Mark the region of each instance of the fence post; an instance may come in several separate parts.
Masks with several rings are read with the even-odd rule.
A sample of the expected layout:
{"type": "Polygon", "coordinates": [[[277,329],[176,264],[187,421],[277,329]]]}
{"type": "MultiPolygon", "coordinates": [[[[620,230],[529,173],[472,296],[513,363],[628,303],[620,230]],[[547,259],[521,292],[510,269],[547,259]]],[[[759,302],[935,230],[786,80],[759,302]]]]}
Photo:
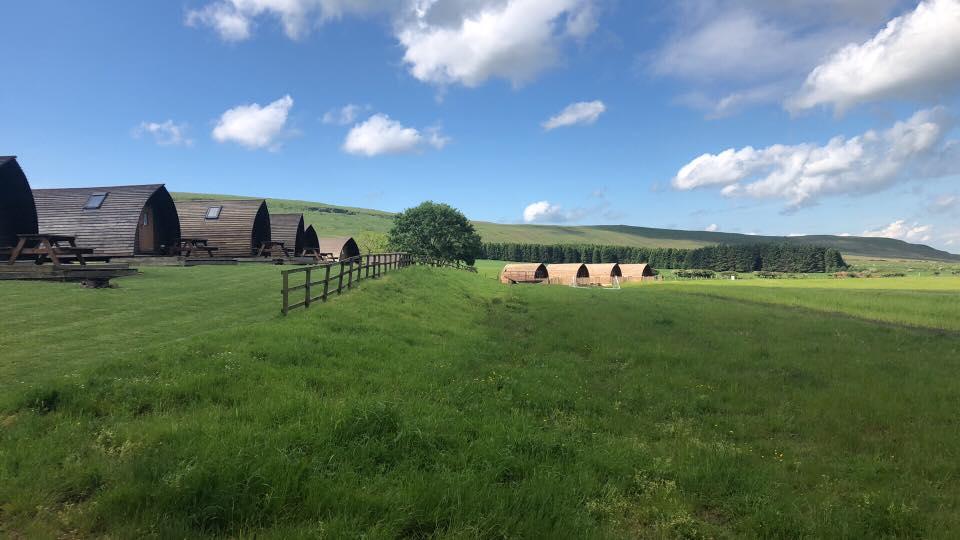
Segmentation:
{"type": "Polygon", "coordinates": [[[328,292],[330,276],[330,269],[331,265],[327,264],[325,267],[325,277],[323,285],[322,301],[325,302],[327,301],[328,292]]]}
{"type": "Polygon", "coordinates": [[[342,294],[344,264],[342,260],[339,262],[340,268],[338,279],[338,284],[337,293],[338,295],[342,294]]]}
{"type": "Polygon", "coordinates": [[[287,271],[282,273],[283,278],[282,291],[282,314],[286,316],[289,310],[288,292],[288,275],[287,271]]]}
{"type": "Polygon", "coordinates": [[[348,262],[349,266],[348,281],[348,286],[347,284],[348,289],[352,289],[353,279],[353,258],[350,258],[348,262]]]}
{"type": "Polygon", "coordinates": [[[311,268],[307,267],[305,271],[306,276],[305,285],[305,308],[309,308],[311,303],[311,268]]]}
{"type": "Polygon", "coordinates": [[[375,278],[379,278],[380,272],[380,263],[381,255],[378,254],[373,257],[375,258],[374,265],[374,276],[375,278]]]}

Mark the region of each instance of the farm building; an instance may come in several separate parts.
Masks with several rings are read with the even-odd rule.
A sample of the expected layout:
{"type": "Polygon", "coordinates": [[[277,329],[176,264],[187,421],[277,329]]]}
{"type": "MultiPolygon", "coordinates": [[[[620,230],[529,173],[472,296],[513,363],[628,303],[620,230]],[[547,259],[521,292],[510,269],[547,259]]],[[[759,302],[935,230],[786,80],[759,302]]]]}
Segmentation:
{"type": "Polygon", "coordinates": [[[0,247],[14,246],[17,242],[17,234],[34,234],[38,232],[38,220],[33,195],[26,177],[14,156],[0,156],[0,247]]]}
{"type": "Polygon", "coordinates": [[[640,281],[646,279],[653,279],[656,277],[652,267],[647,264],[620,264],[620,269],[623,281],[640,281]]]}
{"type": "Polygon", "coordinates": [[[319,239],[315,229],[312,224],[305,229],[303,237],[303,245],[304,249],[308,249],[312,248],[319,249],[319,239]]]}
{"type": "Polygon", "coordinates": [[[620,278],[622,275],[620,265],[616,263],[602,263],[598,264],[586,264],[589,274],[590,283],[600,285],[610,285],[614,282],[614,278],[620,278]]]}
{"type": "Polygon", "coordinates": [[[218,255],[229,257],[248,257],[256,254],[262,242],[270,241],[272,237],[271,221],[266,202],[261,199],[228,199],[222,200],[199,199],[176,202],[184,238],[205,238],[209,245],[218,248],[218,255]]]}
{"type": "Polygon", "coordinates": [[[305,246],[304,241],[304,225],[303,214],[299,213],[292,214],[270,214],[271,232],[271,240],[284,242],[284,247],[291,251],[294,255],[298,256],[302,253],[305,246]]]}
{"type": "Polygon", "coordinates": [[[335,258],[342,260],[360,255],[360,250],[358,245],[352,237],[326,237],[324,238],[319,238],[319,251],[322,253],[332,253],[335,258]]]}
{"type": "Polygon", "coordinates": [[[33,195],[38,217],[38,230],[43,233],[75,236],[78,245],[94,249],[95,254],[121,257],[140,255],[165,255],[180,242],[181,228],[177,210],[170,195],[162,184],[145,185],[33,190],[33,195]]]}
{"type": "Polygon", "coordinates": [[[547,268],[544,264],[530,263],[525,264],[509,264],[505,265],[500,275],[500,281],[505,284],[522,283],[537,283],[545,281],[550,277],[547,268]]]}
{"type": "Polygon", "coordinates": [[[586,265],[581,263],[566,263],[564,264],[550,264],[547,268],[549,275],[549,282],[553,284],[574,285],[572,284],[583,285],[588,285],[590,274],[586,265]]]}

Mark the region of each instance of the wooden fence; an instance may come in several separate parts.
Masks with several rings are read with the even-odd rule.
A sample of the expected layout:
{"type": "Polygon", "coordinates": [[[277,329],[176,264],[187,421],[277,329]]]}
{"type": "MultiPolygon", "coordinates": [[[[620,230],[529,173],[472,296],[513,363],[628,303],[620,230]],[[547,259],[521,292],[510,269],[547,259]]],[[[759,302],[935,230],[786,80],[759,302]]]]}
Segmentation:
{"type": "Polygon", "coordinates": [[[282,271],[282,312],[285,316],[290,310],[302,307],[308,307],[317,301],[325,302],[329,296],[342,294],[344,290],[348,290],[364,279],[376,278],[388,271],[414,265],[414,259],[407,253],[383,253],[362,255],[334,262],[282,271]],[[292,285],[290,275],[305,274],[303,283],[292,285]],[[302,300],[291,303],[291,293],[303,290],[302,300]],[[320,279],[316,279],[319,273],[320,279]]]}

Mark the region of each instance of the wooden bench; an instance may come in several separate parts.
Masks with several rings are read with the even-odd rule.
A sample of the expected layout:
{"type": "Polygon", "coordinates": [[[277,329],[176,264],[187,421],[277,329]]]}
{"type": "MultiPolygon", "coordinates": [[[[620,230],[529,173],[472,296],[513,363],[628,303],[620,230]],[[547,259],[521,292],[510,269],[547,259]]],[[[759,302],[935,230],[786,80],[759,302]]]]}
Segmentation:
{"type": "Polygon", "coordinates": [[[61,264],[61,258],[78,261],[82,266],[86,264],[85,255],[93,255],[94,249],[77,247],[74,236],[41,233],[39,234],[18,234],[18,244],[9,252],[8,264],[14,264],[19,257],[35,257],[35,264],[41,265],[47,257],[56,265],[61,264]],[[67,242],[67,246],[61,245],[67,242]]]}
{"type": "Polygon", "coordinates": [[[177,250],[179,254],[185,257],[189,257],[194,250],[201,251],[205,251],[208,253],[208,257],[212,258],[215,252],[220,249],[217,247],[208,245],[208,240],[204,238],[195,238],[183,237],[180,240],[177,250]]]}
{"type": "Polygon", "coordinates": [[[274,248],[279,248],[285,256],[290,257],[291,255],[289,250],[285,247],[285,243],[281,241],[262,241],[256,255],[257,257],[264,256],[271,256],[274,248]]]}

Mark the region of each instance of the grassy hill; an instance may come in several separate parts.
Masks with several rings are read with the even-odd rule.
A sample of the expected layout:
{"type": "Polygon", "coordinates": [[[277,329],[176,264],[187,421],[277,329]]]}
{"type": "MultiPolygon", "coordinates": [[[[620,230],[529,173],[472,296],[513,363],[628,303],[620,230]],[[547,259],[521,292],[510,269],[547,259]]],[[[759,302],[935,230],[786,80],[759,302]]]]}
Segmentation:
{"type": "Polygon", "coordinates": [[[144,268],[144,275],[116,280],[117,288],[93,291],[62,283],[0,282],[7,313],[0,336],[0,397],[0,538],[340,538],[524,538],[948,537],[960,527],[956,411],[960,387],[960,304],[956,303],[957,277],[762,283],[662,283],[611,290],[500,286],[492,275],[419,267],[388,274],[328,303],[279,316],[279,270],[270,264],[226,267],[144,268]]]}
{"type": "MultiPolygon", "coordinates": [[[[475,226],[485,242],[507,242],[553,244],[601,244],[652,247],[695,248],[713,244],[740,244],[766,242],[812,243],[840,249],[843,255],[882,258],[953,261],[960,261],[960,256],[926,246],[887,238],[846,237],[825,235],[798,237],[765,236],[718,232],[674,230],[620,225],[575,226],[505,224],[475,221],[475,226]]],[[[302,212],[308,225],[312,223],[321,235],[355,235],[363,231],[384,232],[389,231],[392,221],[392,213],[375,210],[338,206],[315,202],[275,199],[267,199],[272,213],[302,212]]],[[[227,196],[173,193],[175,199],[204,198],[208,197],[231,198],[227,196]]]]}

